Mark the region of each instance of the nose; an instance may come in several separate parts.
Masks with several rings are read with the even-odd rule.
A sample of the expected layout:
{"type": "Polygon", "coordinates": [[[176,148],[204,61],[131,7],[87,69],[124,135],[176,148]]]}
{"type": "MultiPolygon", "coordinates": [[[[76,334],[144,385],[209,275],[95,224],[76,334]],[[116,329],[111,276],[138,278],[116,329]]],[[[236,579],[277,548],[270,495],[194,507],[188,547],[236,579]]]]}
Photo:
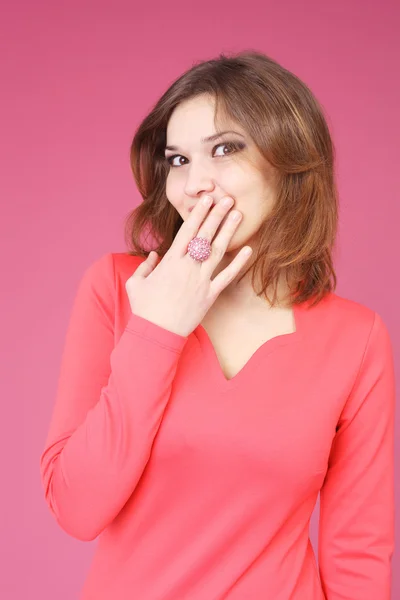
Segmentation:
{"type": "Polygon", "coordinates": [[[209,171],[205,166],[199,164],[195,165],[193,161],[189,168],[184,188],[184,193],[188,196],[194,198],[200,198],[207,194],[211,194],[215,189],[215,183],[209,171]]]}

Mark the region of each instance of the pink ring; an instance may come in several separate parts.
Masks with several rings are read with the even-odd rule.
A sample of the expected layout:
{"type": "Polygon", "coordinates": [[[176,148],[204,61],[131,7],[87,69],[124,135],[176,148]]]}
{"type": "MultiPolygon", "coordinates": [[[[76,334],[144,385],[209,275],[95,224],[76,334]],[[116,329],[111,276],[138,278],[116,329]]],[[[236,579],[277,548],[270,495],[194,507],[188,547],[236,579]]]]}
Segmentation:
{"type": "Polygon", "coordinates": [[[194,260],[202,262],[208,259],[211,254],[211,246],[209,241],[205,238],[198,237],[196,236],[189,242],[188,247],[188,253],[194,260]]]}

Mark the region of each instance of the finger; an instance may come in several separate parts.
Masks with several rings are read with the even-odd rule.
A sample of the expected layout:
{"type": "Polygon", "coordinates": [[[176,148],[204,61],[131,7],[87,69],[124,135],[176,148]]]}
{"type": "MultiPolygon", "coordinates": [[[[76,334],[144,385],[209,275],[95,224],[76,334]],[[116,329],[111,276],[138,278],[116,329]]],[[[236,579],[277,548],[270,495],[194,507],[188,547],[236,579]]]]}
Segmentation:
{"type": "Polygon", "coordinates": [[[212,297],[216,298],[233,280],[237,275],[241,269],[246,264],[252,253],[252,248],[249,246],[244,246],[228,266],[215,276],[213,280],[210,280],[210,288],[212,297]]]}
{"type": "Polygon", "coordinates": [[[137,276],[145,278],[153,271],[157,263],[158,259],[158,254],[154,251],[150,251],[150,252],[146,259],[135,269],[134,276],[137,276]]]}
{"type": "Polygon", "coordinates": [[[214,239],[211,248],[211,255],[207,260],[202,263],[202,270],[206,277],[211,277],[216,267],[221,261],[232,238],[241,221],[242,215],[239,211],[235,210],[229,212],[226,219],[222,221],[221,227],[214,239]],[[236,215],[238,215],[239,219],[235,219],[236,215]]]}
{"type": "Polygon", "coordinates": [[[210,213],[201,225],[197,234],[200,237],[207,239],[211,244],[217,231],[223,227],[228,218],[229,212],[234,203],[233,199],[228,196],[226,196],[212,209],[210,213]]]}
{"type": "Polygon", "coordinates": [[[213,202],[212,196],[205,196],[202,200],[198,202],[180,228],[175,237],[170,249],[177,249],[182,256],[186,254],[188,245],[191,240],[198,235],[199,228],[207,215],[213,202]]]}

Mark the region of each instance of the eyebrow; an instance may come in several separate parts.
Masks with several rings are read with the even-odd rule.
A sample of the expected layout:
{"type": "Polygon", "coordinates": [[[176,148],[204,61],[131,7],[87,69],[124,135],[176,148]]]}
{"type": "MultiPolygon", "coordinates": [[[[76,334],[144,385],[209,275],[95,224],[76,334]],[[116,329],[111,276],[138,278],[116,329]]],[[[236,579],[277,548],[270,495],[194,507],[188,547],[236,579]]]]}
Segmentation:
{"type": "MultiPolygon", "coordinates": [[[[201,138],[201,143],[205,144],[208,143],[212,142],[226,134],[231,133],[238,135],[244,138],[244,137],[241,133],[231,130],[227,130],[229,131],[220,132],[204,138],[201,138]]],[[[171,145],[167,145],[169,146],[165,146],[165,150],[175,151],[179,151],[179,147],[171,145]]]]}

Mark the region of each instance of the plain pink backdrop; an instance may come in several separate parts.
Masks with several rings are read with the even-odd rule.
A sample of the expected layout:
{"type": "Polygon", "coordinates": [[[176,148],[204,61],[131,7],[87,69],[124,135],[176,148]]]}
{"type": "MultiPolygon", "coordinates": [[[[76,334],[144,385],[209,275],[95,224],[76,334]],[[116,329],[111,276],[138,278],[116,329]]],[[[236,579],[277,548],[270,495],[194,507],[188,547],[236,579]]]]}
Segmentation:
{"type": "MultiPolygon", "coordinates": [[[[234,6],[233,2],[144,2],[72,2],[4,2],[0,33],[1,101],[1,196],[2,360],[2,429],[1,552],[0,597],[6,600],[70,600],[77,599],[96,544],[73,540],[58,527],[46,507],[39,477],[39,461],[51,416],[68,317],[79,280],[85,268],[104,253],[124,250],[123,223],[128,211],[140,201],[129,167],[129,146],[135,127],[169,84],[195,61],[215,57],[220,51],[261,50],[306,81],[325,108],[336,148],[341,210],[337,260],[338,294],[362,302],[380,313],[391,333],[398,377],[400,336],[398,299],[400,198],[399,193],[399,108],[400,4],[394,1],[286,2],[247,1],[234,6]]],[[[394,559],[393,599],[400,598],[399,548],[394,559]]],[[[316,550],[318,506],[312,520],[311,537],[316,550]]],[[[396,480],[397,503],[400,499],[398,476],[396,480]]],[[[400,530],[397,519],[397,539],[400,543],[400,530]]]]}

